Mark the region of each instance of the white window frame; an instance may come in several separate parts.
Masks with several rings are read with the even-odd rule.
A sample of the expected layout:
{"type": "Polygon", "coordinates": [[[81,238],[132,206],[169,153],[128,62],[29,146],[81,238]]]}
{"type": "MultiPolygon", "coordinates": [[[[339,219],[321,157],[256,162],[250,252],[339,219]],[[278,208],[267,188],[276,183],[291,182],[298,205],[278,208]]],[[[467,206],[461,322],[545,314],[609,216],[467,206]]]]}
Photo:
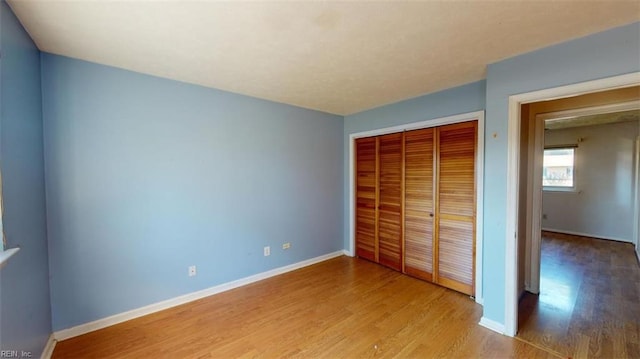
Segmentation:
{"type": "Polygon", "coordinates": [[[4,234],[2,219],[3,215],[2,196],[2,183],[0,175],[0,269],[4,267],[9,259],[19,251],[20,247],[12,248],[6,248],[6,238],[4,234]]]}
{"type": "MultiPolygon", "coordinates": [[[[548,192],[565,192],[574,193],[578,192],[577,183],[577,152],[578,145],[554,145],[552,146],[546,146],[543,151],[550,150],[571,149],[573,152],[573,177],[572,186],[542,186],[543,191],[548,192]]],[[[543,166],[543,172],[544,170],[544,164],[543,166]]],[[[544,153],[543,156],[544,159],[544,153]]]]}

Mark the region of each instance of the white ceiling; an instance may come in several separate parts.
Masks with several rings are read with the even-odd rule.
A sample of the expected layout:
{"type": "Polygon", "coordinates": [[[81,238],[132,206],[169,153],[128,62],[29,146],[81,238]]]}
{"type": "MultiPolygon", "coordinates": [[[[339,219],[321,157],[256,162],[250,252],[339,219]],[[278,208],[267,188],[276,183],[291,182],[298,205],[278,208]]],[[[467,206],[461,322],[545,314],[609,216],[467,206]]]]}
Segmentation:
{"type": "Polygon", "coordinates": [[[640,20],[640,1],[439,1],[417,2],[308,2],[235,1],[223,2],[199,1],[104,1],[8,0],[9,4],[41,50],[48,52],[177,80],[327,112],[344,115],[482,79],[487,64],[553,44],[640,20]]]}

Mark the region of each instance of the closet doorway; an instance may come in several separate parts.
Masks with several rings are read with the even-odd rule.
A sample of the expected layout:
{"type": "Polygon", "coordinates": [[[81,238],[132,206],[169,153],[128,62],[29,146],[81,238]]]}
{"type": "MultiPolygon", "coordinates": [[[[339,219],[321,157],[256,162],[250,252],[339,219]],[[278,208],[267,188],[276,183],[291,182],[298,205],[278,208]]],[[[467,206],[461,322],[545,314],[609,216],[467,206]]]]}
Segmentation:
{"type": "Polygon", "coordinates": [[[421,279],[436,283],[475,297],[477,302],[482,303],[482,219],[484,112],[476,112],[350,135],[350,244],[350,253],[421,279]]]}

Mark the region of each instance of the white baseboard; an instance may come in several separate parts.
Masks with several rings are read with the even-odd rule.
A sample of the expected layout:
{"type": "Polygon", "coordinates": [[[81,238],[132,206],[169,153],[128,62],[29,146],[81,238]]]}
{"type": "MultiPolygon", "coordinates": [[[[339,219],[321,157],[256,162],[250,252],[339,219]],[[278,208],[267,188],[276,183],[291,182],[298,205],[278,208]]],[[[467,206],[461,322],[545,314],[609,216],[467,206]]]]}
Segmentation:
{"type": "Polygon", "coordinates": [[[57,341],[55,339],[53,334],[52,333],[49,337],[41,355],[41,359],[50,359],[53,353],[57,341]]]}
{"type": "Polygon", "coordinates": [[[579,236],[590,237],[599,239],[612,240],[621,242],[625,242],[632,243],[630,240],[616,237],[605,236],[593,234],[564,230],[548,228],[542,228],[542,231],[554,232],[564,234],[574,235],[579,236]]]}
{"type": "Polygon", "coordinates": [[[343,255],[351,257],[354,257],[355,256],[352,252],[345,249],[343,250],[342,251],[343,255]]]}
{"type": "Polygon", "coordinates": [[[504,324],[494,321],[483,316],[480,321],[479,324],[480,325],[491,330],[500,334],[504,334],[505,332],[505,328],[504,324]]]}
{"type": "Polygon", "coordinates": [[[335,252],[330,253],[282,267],[277,268],[233,281],[225,283],[201,290],[128,311],[87,323],[54,332],[53,336],[55,340],[60,341],[84,334],[120,323],[143,316],[190,302],[219,293],[233,289],[262,280],[311,265],[337,257],[344,255],[344,250],[340,250],[335,252]]]}

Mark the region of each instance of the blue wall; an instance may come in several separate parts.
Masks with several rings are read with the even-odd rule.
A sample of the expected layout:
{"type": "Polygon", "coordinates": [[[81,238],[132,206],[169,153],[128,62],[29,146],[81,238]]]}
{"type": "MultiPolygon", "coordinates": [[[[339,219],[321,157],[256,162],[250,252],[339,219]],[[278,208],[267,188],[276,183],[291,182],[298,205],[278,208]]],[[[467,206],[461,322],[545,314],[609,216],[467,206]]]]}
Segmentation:
{"type": "Polygon", "coordinates": [[[3,174],[4,225],[10,246],[20,245],[23,249],[0,272],[0,348],[32,351],[37,357],[52,329],[59,330],[323,254],[349,247],[348,208],[348,136],[354,133],[486,109],[484,235],[484,317],[504,324],[507,111],[509,95],[640,71],[640,22],[488,65],[488,79],[349,116],[345,118],[98,65],[39,52],[3,1],[1,8],[0,163],[3,174]],[[197,277],[187,277],[187,266],[198,265],[197,277]],[[272,256],[263,258],[262,246],[272,245],[272,256]],[[49,305],[48,267],[51,272],[51,311],[49,305]],[[283,242],[293,243],[287,252],[280,249],[283,242]],[[44,171],[47,186],[45,215],[44,171]],[[44,117],[44,164],[42,127],[44,117]],[[49,236],[48,258],[46,228],[49,236]]]}
{"type": "Polygon", "coordinates": [[[392,104],[351,115],[345,117],[343,142],[345,150],[343,158],[343,170],[345,174],[343,184],[345,193],[343,204],[345,219],[343,232],[344,248],[350,249],[349,210],[349,134],[390,127],[460,114],[484,110],[485,106],[485,81],[476,82],[392,104]]]}
{"type": "Polygon", "coordinates": [[[3,222],[9,248],[20,246],[20,252],[10,259],[0,273],[0,349],[26,351],[31,352],[33,357],[39,356],[51,332],[51,315],[49,299],[48,263],[47,250],[43,151],[43,138],[39,52],[6,3],[2,1],[0,5],[0,40],[2,56],[0,60],[1,81],[0,112],[0,153],[2,177],[3,222]]]}
{"type": "Polygon", "coordinates": [[[485,171],[484,236],[484,316],[499,323],[504,323],[505,289],[506,204],[507,150],[508,97],[512,95],[640,71],[640,23],[632,24],[578,39],[505,60],[488,66],[487,79],[485,145],[485,171]]]}
{"type": "Polygon", "coordinates": [[[42,54],[48,222],[54,331],[59,330],[303,260],[342,249],[342,199],[343,117],[336,116],[48,54],[42,54]],[[186,276],[189,264],[198,266],[197,277],[186,276]],[[271,256],[265,258],[262,252],[265,245],[272,246],[271,256]],[[291,242],[291,249],[282,251],[283,242],[291,242]]]}
{"type": "MultiPolygon", "coordinates": [[[[484,109],[486,104],[485,142],[484,243],[483,274],[484,316],[499,323],[504,323],[505,290],[506,200],[507,134],[508,99],[510,95],[555,87],[633,72],[640,71],[640,23],[632,24],[571,41],[505,60],[488,66],[487,82],[482,81],[374,109],[345,117],[343,170],[345,174],[343,183],[345,194],[348,194],[348,140],[349,134],[388,127],[484,109]]],[[[345,213],[343,235],[345,248],[349,248],[349,199],[346,195],[342,202],[345,213]]]]}

